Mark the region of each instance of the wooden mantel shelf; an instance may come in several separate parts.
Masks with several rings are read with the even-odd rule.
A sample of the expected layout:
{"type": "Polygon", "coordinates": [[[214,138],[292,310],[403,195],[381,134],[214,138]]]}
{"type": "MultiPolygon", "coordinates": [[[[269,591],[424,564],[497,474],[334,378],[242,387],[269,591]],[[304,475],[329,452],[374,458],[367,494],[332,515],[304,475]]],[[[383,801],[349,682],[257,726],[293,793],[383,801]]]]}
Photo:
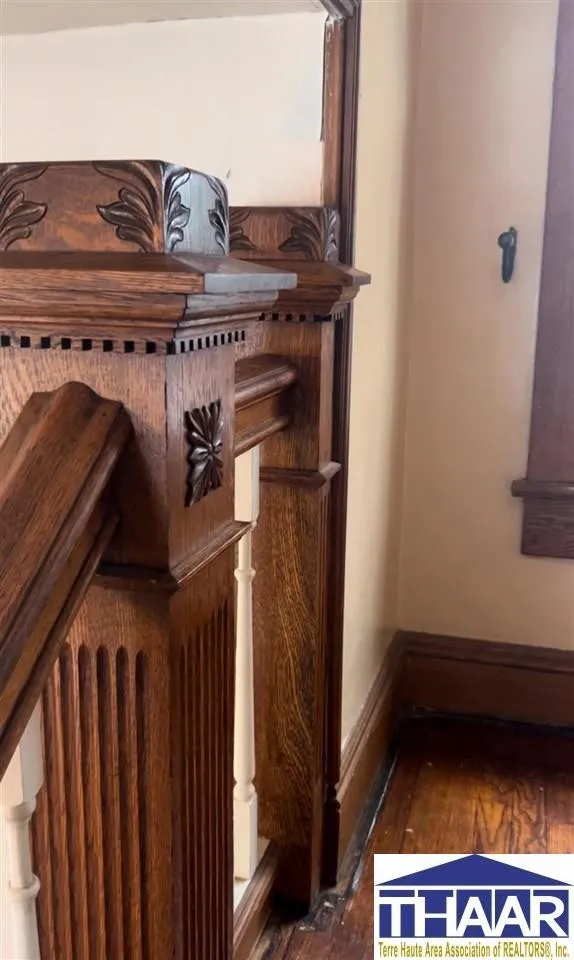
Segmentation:
{"type": "Polygon", "coordinates": [[[157,253],[129,253],[123,254],[100,252],[89,253],[43,252],[31,256],[29,252],[8,250],[0,255],[0,293],[15,294],[21,287],[23,274],[30,289],[42,295],[47,291],[63,291],[156,294],[178,293],[188,295],[200,293],[217,294],[265,293],[272,291],[292,289],[297,286],[297,274],[253,264],[249,264],[227,257],[192,255],[172,255],[157,253]]]}

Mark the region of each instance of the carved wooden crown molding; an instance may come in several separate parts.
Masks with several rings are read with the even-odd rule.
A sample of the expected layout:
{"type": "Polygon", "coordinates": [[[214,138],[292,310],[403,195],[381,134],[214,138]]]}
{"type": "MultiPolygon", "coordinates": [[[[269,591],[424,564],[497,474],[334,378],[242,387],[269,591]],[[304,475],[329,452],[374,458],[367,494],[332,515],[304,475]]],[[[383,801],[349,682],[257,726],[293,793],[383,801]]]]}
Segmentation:
{"type": "Polygon", "coordinates": [[[45,216],[48,204],[28,199],[23,185],[42,176],[47,168],[46,165],[31,163],[29,164],[0,164],[0,250],[6,250],[18,241],[30,239],[34,225],[39,223],[45,216]]]}
{"type": "Polygon", "coordinates": [[[315,316],[329,316],[337,313],[356,296],[361,285],[369,283],[370,276],[338,262],[339,248],[340,217],[336,209],[331,207],[276,208],[262,207],[230,207],[231,236],[230,241],[231,255],[243,261],[254,261],[266,266],[282,267],[296,272],[298,281],[295,289],[280,294],[273,312],[278,315],[315,316]]]}
{"type": "Polygon", "coordinates": [[[219,179],[185,167],[154,160],[112,160],[106,161],[36,164],[0,164],[0,251],[13,247],[20,250],[124,251],[150,253],[190,253],[226,256],[229,250],[229,219],[226,187],[219,179]],[[20,186],[27,182],[26,194],[20,186]]]}
{"type": "Polygon", "coordinates": [[[0,326],[2,335],[19,338],[40,334],[40,339],[107,340],[145,344],[171,341],[192,326],[216,317],[228,325],[262,315],[328,317],[341,311],[370,277],[338,262],[340,217],[333,207],[259,208],[229,208],[226,187],[219,179],[180,166],[153,160],[114,160],[72,163],[28,164],[0,164],[0,326]]]}
{"type": "Polygon", "coordinates": [[[339,251],[340,216],[334,207],[271,208],[267,207],[232,207],[230,211],[231,234],[230,239],[230,253],[239,259],[259,260],[338,261],[339,251]]]}

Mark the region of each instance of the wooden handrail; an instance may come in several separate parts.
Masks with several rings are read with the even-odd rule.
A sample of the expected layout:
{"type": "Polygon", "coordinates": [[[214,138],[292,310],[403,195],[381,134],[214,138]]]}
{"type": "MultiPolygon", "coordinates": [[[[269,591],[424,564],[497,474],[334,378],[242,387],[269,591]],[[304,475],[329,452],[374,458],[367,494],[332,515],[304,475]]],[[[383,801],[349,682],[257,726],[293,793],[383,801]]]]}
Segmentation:
{"type": "Polygon", "coordinates": [[[52,393],[33,393],[0,449],[0,780],[4,773],[59,652],[61,646],[116,525],[117,518],[105,489],[130,432],[130,419],[121,404],[100,398],[84,384],[68,383],[52,393]]]}

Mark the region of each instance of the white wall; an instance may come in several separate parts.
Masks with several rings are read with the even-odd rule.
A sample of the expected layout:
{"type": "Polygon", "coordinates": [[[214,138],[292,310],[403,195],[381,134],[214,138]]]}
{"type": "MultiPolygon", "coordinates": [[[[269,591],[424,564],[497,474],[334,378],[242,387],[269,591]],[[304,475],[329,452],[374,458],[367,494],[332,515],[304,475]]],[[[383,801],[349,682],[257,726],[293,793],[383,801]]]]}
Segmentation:
{"type": "Polygon", "coordinates": [[[80,159],[152,158],[179,162],[226,179],[233,204],[320,204],[322,164],[321,128],[324,14],[298,13],[273,17],[268,16],[140,24],[0,38],[0,159],[14,161],[80,159]]]}
{"type": "Polygon", "coordinates": [[[494,640],[561,647],[574,647],[574,565],[570,562],[525,558],[520,555],[521,505],[510,497],[510,482],[526,473],[548,154],[557,6],[556,0],[537,0],[441,2],[429,0],[424,4],[416,152],[414,281],[407,417],[404,508],[400,581],[400,626],[409,629],[494,640]],[[497,235],[512,224],[519,230],[515,279],[506,287],[501,283],[497,235]]]}

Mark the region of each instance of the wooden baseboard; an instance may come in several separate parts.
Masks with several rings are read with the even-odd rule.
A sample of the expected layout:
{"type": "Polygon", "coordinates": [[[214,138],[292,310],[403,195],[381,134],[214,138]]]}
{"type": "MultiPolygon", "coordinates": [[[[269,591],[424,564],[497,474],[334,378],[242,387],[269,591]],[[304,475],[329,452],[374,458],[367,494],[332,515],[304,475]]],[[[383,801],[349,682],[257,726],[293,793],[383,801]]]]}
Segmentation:
{"type": "Polygon", "coordinates": [[[402,653],[402,704],[404,710],[431,709],[442,712],[551,725],[574,726],[574,651],[569,651],[400,631],[396,638],[402,653]]]}
{"type": "Polygon", "coordinates": [[[234,916],[234,939],[233,960],[246,960],[251,954],[262,934],[271,912],[273,891],[278,870],[279,862],[279,850],[275,843],[271,842],[268,846],[256,870],[253,878],[234,916]]]}
{"type": "Polygon", "coordinates": [[[385,762],[391,759],[390,753],[401,717],[422,709],[455,714],[533,723],[544,725],[574,726],[574,651],[568,651],[403,631],[399,631],[394,637],[355,727],[342,752],[340,781],[337,793],[339,820],[338,867],[343,865],[380,770],[385,762]]]}
{"type": "Polygon", "coordinates": [[[395,733],[398,719],[399,694],[401,666],[401,641],[395,637],[391,643],[356,724],[343,749],[341,761],[341,778],[337,794],[340,810],[338,864],[342,865],[349,850],[378,774],[388,756],[395,733]]]}

